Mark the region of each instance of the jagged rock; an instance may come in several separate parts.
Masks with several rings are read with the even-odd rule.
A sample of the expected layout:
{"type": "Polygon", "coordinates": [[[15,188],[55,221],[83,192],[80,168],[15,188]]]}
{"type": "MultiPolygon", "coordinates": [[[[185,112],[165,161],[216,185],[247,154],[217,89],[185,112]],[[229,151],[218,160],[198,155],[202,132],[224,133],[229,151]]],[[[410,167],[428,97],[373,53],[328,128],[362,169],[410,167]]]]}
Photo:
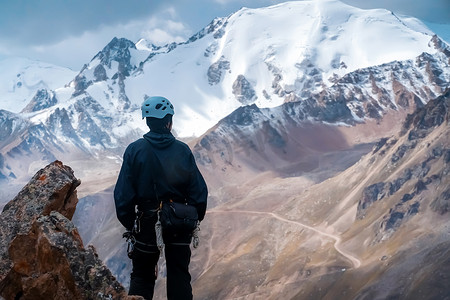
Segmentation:
{"type": "Polygon", "coordinates": [[[223,74],[223,72],[230,69],[230,62],[228,61],[222,56],[218,61],[214,63],[209,67],[207,72],[208,80],[209,84],[211,85],[218,84],[222,78],[223,74]]]}
{"type": "Polygon", "coordinates": [[[40,110],[50,107],[56,104],[57,102],[54,92],[46,90],[47,89],[42,89],[37,91],[35,95],[29,103],[22,111],[22,113],[39,111],[40,110]]]}
{"type": "Polygon", "coordinates": [[[413,140],[423,138],[435,127],[441,125],[444,121],[448,121],[450,101],[450,87],[444,93],[444,94],[435,99],[431,100],[426,106],[417,110],[414,114],[409,114],[405,120],[402,130],[403,136],[410,129],[411,129],[408,136],[408,140],[413,140]]]}
{"type": "Polygon", "coordinates": [[[112,61],[115,61],[119,63],[119,71],[128,77],[130,71],[136,67],[131,63],[131,58],[130,49],[136,49],[135,44],[131,41],[127,39],[114,37],[107,46],[106,46],[95,56],[93,60],[98,58],[103,65],[111,68],[112,61]]]}
{"type": "Polygon", "coordinates": [[[76,189],[80,182],[74,175],[72,169],[57,160],[39,171],[35,175],[13,200],[6,204],[0,217],[0,296],[6,299],[127,299],[124,289],[98,257],[94,247],[90,246],[85,250],[77,229],[71,221],[78,201],[76,189]]]}
{"type": "Polygon", "coordinates": [[[219,122],[219,124],[225,124],[235,126],[249,126],[257,124],[258,119],[262,117],[261,109],[255,104],[240,107],[228,116],[219,122]]]}
{"type": "Polygon", "coordinates": [[[104,81],[108,79],[106,71],[103,65],[100,64],[95,68],[94,73],[95,80],[96,82],[100,81],[104,81]]]}
{"type": "Polygon", "coordinates": [[[401,145],[398,147],[396,152],[392,155],[391,159],[391,163],[393,163],[393,164],[397,162],[410,150],[415,148],[416,144],[416,142],[410,142],[401,145]]]}
{"type": "Polygon", "coordinates": [[[383,182],[378,182],[380,183],[373,184],[365,188],[363,192],[363,196],[361,200],[358,202],[357,213],[357,218],[360,219],[364,218],[366,210],[375,202],[382,199],[386,194],[385,188],[386,184],[383,182]]]}
{"type": "Polygon", "coordinates": [[[100,145],[104,146],[110,143],[111,139],[107,131],[111,126],[110,119],[106,114],[104,108],[94,99],[89,96],[88,97],[84,97],[78,100],[74,105],[75,110],[79,113],[78,117],[79,123],[77,130],[78,136],[72,138],[78,145],[82,144],[80,137],[88,141],[90,145],[100,145]],[[99,125],[94,119],[100,121],[99,125]]]}
{"type": "MultiPolygon", "coordinates": [[[[400,176],[389,182],[379,182],[366,187],[363,191],[362,199],[358,202],[357,213],[357,219],[363,219],[369,207],[371,207],[373,203],[394,194],[402,188],[405,184],[407,182],[413,179],[419,179],[415,185],[413,194],[405,194],[402,198],[401,203],[406,202],[414,198],[414,196],[427,189],[426,185],[431,182],[430,177],[428,181],[424,180],[430,170],[428,163],[432,159],[429,159],[421,163],[415,165],[410,168],[405,169],[400,176]]],[[[439,158],[442,154],[441,155],[433,157],[433,159],[439,158]]]]}
{"type": "MultiPolygon", "coordinates": [[[[282,75],[278,73],[274,73],[274,78],[272,82],[273,93],[281,97],[282,97],[285,95],[285,91],[280,84],[280,82],[282,79],[282,75]]],[[[274,71],[273,72],[279,71],[278,72],[280,71],[275,68],[271,68],[271,65],[269,65],[269,69],[274,71]]]]}
{"type": "Polygon", "coordinates": [[[224,28],[227,24],[227,19],[225,18],[215,18],[204,28],[192,36],[188,39],[187,43],[191,43],[197,40],[202,38],[206,35],[214,32],[214,35],[213,35],[215,39],[221,38],[224,34],[225,33],[224,28]]]}
{"type": "Polygon", "coordinates": [[[380,150],[386,143],[388,140],[388,138],[381,138],[375,145],[373,149],[372,154],[374,154],[380,150]]]}
{"type": "Polygon", "coordinates": [[[376,235],[377,237],[375,241],[379,242],[387,239],[406,221],[411,217],[415,215],[419,212],[420,202],[415,202],[410,205],[407,201],[411,200],[414,196],[407,194],[401,199],[403,200],[399,203],[384,216],[381,222],[380,227],[376,235]]]}
{"type": "Polygon", "coordinates": [[[69,138],[78,143],[76,144],[82,144],[78,137],[76,132],[72,125],[71,120],[67,111],[65,108],[59,109],[61,108],[56,108],[54,112],[49,116],[45,125],[50,129],[54,130],[53,134],[58,134],[58,131],[64,135],[64,137],[69,138]]]}
{"type": "Polygon", "coordinates": [[[233,93],[238,101],[245,105],[252,103],[257,97],[254,89],[248,80],[242,75],[238,75],[232,86],[233,92],[233,93]]]}
{"type": "Polygon", "coordinates": [[[73,95],[75,97],[84,93],[87,88],[91,85],[92,85],[92,81],[88,81],[84,75],[83,76],[81,72],[75,78],[73,82],[74,86],[74,90],[73,95]]]}

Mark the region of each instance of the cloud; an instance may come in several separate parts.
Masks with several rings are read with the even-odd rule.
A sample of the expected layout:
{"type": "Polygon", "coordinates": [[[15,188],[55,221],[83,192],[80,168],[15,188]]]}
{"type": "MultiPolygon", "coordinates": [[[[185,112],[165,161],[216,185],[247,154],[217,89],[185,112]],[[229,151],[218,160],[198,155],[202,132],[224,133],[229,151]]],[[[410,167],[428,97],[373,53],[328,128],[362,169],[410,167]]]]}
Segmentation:
{"type": "MultiPolygon", "coordinates": [[[[184,23],[179,20],[175,8],[170,7],[158,14],[143,20],[130,22],[122,27],[123,31],[127,38],[131,39],[135,42],[142,38],[156,45],[163,45],[174,42],[182,42],[188,39],[191,34],[192,36],[192,30],[184,23]]],[[[120,31],[117,28],[116,31],[120,31]]]]}
{"type": "Polygon", "coordinates": [[[126,23],[130,20],[142,19],[150,15],[159,9],[163,1],[137,0],[118,1],[104,0],[98,0],[94,1],[88,0],[67,1],[63,0],[41,0],[37,1],[19,0],[13,1],[0,1],[0,34],[5,40],[25,42],[29,44],[49,43],[56,42],[69,36],[80,36],[86,31],[94,31],[103,26],[113,26],[119,23],[126,23]]]}
{"type": "Polygon", "coordinates": [[[184,23],[177,19],[176,9],[170,8],[154,15],[139,19],[133,19],[127,22],[105,25],[101,25],[92,30],[86,30],[76,35],[69,35],[54,42],[42,41],[35,41],[24,48],[24,43],[12,43],[4,39],[0,35],[0,55],[9,56],[22,56],[56,64],[78,70],[86,63],[87,63],[115,37],[123,37],[135,42],[143,38],[156,45],[164,45],[173,42],[182,42],[188,39],[193,32],[184,23]]]}

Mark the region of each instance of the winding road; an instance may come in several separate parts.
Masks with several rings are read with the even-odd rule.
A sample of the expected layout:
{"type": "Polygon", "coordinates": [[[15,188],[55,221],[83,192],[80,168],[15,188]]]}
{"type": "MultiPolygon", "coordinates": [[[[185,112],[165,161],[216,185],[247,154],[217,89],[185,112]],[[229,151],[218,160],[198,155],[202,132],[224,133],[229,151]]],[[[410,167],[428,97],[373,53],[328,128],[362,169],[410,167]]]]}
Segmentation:
{"type": "MultiPolygon", "coordinates": [[[[341,237],[337,235],[331,234],[317,229],[297,221],[287,219],[281,216],[271,212],[252,211],[240,210],[209,210],[206,214],[226,214],[231,213],[235,214],[258,215],[274,218],[280,221],[297,225],[303,227],[307,229],[315,232],[319,234],[335,240],[334,247],[336,251],[346,258],[352,262],[353,268],[359,268],[362,262],[357,257],[341,248],[341,237]]],[[[205,270],[200,276],[206,272],[210,267],[210,257],[208,257],[205,270]]]]}

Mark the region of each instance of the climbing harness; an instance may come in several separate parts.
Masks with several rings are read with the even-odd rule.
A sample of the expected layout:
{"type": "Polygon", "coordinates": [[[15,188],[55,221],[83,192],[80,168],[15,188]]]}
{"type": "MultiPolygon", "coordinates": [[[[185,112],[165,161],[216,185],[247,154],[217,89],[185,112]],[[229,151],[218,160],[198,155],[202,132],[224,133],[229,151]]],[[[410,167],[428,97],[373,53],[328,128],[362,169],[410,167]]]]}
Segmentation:
{"type": "Polygon", "coordinates": [[[141,219],[144,214],[142,211],[137,211],[136,213],[136,217],[134,221],[134,225],[132,231],[133,234],[137,234],[140,233],[141,227],[141,219]]]}
{"type": "Polygon", "coordinates": [[[198,222],[196,227],[192,233],[193,238],[192,243],[194,248],[197,248],[199,245],[199,238],[198,234],[200,230],[200,222],[198,222]]]}
{"type": "Polygon", "coordinates": [[[158,219],[155,225],[156,238],[158,250],[159,249],[161,253],[164,247],[164,243],[162,235],[162,228],[160,220],[160,216],[159,211],[157,212],[158,218],[158,219]]]}
{"type": "Polygon", "coordinates": [[[125,238],[126,238],[127,248],[127,254],[130,259],[131,259],[133,254],[136,242],[136,240],[132,232],[128,231],[123,234],[124,239],[125,238]]]}

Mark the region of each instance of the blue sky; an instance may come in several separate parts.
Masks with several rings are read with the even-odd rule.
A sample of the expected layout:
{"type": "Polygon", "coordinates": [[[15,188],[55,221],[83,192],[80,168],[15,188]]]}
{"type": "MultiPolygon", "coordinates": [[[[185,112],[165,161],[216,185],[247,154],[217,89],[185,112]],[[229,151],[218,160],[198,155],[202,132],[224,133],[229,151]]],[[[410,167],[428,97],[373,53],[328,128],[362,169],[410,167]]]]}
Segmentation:
{"type": "MultiPolygon", "coordinates": [[[[0,1],[0,59],[10,56],[21,56],[52,63],[78,71],[86,63],[114,37],[125,37],[135,42],[141,38],[145,38],[156,44],[163,44],[174,41],[181,43],[208,24],[215,17],[225,17],[244,6],[253,8],[267,6],[283,2],[278,0],[175,0],[171,1],[155,0],[37,0],[0,1]]],[[[450,0],[342,0],[342,2],[361,8],[383,8],[391,10],[397,14],[413,16],[422,20],[434,31],[450,41],[450,0]]]]}

